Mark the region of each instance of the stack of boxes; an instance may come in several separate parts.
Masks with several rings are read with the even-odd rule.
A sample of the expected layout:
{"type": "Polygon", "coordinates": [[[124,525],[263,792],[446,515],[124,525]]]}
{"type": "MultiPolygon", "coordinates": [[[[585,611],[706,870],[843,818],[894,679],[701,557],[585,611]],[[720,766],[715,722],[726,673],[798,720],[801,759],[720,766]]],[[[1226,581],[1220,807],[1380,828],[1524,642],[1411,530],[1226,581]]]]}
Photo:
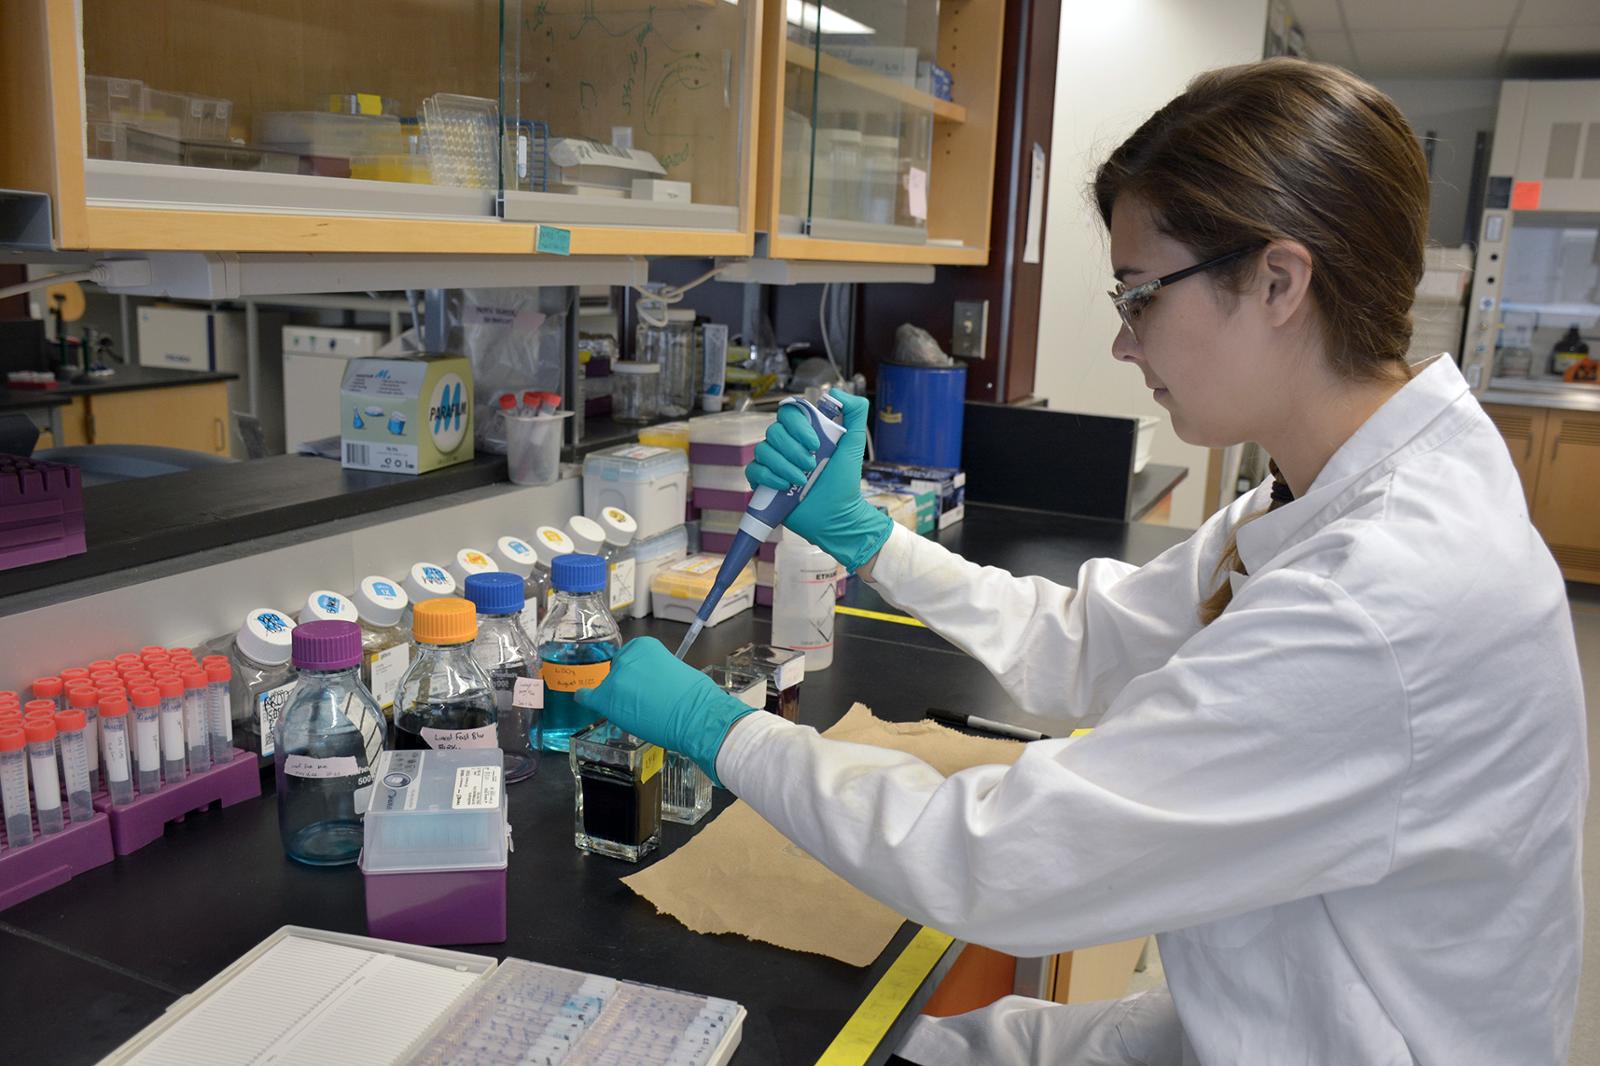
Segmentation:
{"type": "MultiPolygon", "coordinates": [[[[727,553],[752,494],[744,469],[754,458],[755,448],[776,418],[772,413],[739,412],[710,415],[694,419],[688,425],[689,454],[694,492],[694,503],[700,513],[700,550],[721,555],[727,553]]],[[[774,563],[779,532],[759,549],[757,558],[755,604],[770,607],[775,580],[774,563]]]]}
{"type": "Polygon", "coordinates": [[[595,451],[585,457],[583,467],[584,515],[598,520],[604,507],[617,507],[635,518],[635,596],[628,616],[642,618],[649,612],[651,581],[656,571],[687,558],[688,546],[684,522],[689,465],[686,453],[675,448],[640,443],[622,445],[595,451]]]}
{"type": "Polygon", "coordinates": [[[85,552],[84,524],[81,475],[76,467],[42,461],[16,455],[0,455],[0,570],[60,558],[85,552]]]}
{"type": "Polygon", "coordinates": [[[921,534],[928,534],[955,524],[964,518],[964,498],[965,474],[962,470],[873,461],[863,465],[863,493],[873,502],[896,520],[921,534]],[[909,496],[909,500],[896,499],[909,496]]]}

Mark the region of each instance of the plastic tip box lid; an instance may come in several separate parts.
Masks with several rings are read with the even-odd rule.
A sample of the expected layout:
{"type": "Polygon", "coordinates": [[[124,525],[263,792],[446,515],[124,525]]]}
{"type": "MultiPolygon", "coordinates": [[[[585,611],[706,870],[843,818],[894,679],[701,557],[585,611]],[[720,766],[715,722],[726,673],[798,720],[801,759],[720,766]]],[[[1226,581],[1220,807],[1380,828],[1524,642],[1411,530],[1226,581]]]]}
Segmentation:
{"type": "MultiPolygon", "coordinates": [[[[653,577],[650,585],[652,593],[660,593],[682,599],[692,599],[698,605],[710,591],[724,560],[724,556],[711,554],[698,554],[658,571],[653,577]]],[[[747,565],[730,584],[724,595],[755,584],[754,565],[747,565]]]]}
{"type": "Polygon", "coordinates": [[[681,473],[687,474],[689,466],[687,453],[674,448],[637,444],[624,444],[589,453],[584,460],[583,477],[593,477],[608,481],[647,482],[681,473]]]}
{"type": "Polygon", "coordinates": [[[425,873],[442,871],[505,868],[507,856],[506,794],[499,748],[478,749],[387,751],[380,754],[373,770],[373,784],[366,803],[361,868],[365,874],[425,873]]]}
{"type": "Polygon", "coordinates": [[[776,420],[776,414],[772,412],[747,412],[722,413],[695,418],[689,422],[688,439],[691,443],[737,446],[743,446],[757,443],[763,440],[768,429],[776,420]]]}

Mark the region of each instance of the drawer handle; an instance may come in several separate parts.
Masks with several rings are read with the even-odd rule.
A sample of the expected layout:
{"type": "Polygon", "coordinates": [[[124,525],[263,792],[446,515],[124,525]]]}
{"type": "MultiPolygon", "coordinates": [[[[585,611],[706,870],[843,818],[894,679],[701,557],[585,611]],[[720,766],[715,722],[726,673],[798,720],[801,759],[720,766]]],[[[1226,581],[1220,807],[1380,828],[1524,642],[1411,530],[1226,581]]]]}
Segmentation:
{"type": "Polygon", "coordinates": [[[216,450],[220,453],[225,449],[226,443],[225,432],[222,418],[215,418],[214,423],[216,434],[216,450]]]}

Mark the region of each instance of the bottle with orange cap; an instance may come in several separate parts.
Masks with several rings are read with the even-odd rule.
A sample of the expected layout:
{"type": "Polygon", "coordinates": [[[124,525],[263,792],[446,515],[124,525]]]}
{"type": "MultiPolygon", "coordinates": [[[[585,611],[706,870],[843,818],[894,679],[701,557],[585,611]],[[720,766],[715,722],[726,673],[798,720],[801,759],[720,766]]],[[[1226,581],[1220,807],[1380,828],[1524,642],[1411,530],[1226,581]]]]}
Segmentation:
{"type": "Polygon", "coordinates": [[[29,806],[28,769],[26,751],[26,736],[22,723],[0,725],[0,803],[4,812],[7,842],[12,849],[28,845],[33,841],[32,822],[29,806]]]}
{"type": "Polygon", "coordinates": [[[400,683],[394,710],[394,746],[398,749],[457,748],[497,748],[497,709],[490,679],[471,655],[477,631],[476,612],[472,603],[458,597],[443,597],[416,604],[413,611],[413,637],[418,650],[400,683]]]}

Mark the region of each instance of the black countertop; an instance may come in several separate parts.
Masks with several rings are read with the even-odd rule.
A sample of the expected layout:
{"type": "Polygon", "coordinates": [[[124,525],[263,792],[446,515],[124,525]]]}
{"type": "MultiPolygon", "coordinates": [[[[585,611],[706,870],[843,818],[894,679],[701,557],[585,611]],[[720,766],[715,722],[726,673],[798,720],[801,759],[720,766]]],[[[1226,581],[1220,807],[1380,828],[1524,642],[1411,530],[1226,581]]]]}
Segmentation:
{"type": "MultiPolygon", "coordinates": [[[[364,933],[361,876],[354,868],[312,869],[289,862],[280,851],[269,773],[262,798],[169,825],[163,839],[0,914],[0,1027],[17,1062],[92,1063],[276,929],[289,923],[364,933]]],[[[509,877],[509,935],[506,943],[467,949],[499,957],[512,956],[731,998],[749,1010],[736,1064],[813,1063],[915,933],[909,922],[874,964],[863,969],[733,936],[695,935],[619,883],[635,866],[577,852],[572,844],[572,788],[562,756],[545,755],[537,778],[510,789],[514,845],[509,877]]],[[[968,710],[1021,724],[1032,724],[985,670],[928,630],[885,620],[839,615],[833,666],[806,676],[801,697],[801,721],[824,729],[859,699],[888,721],[918,721],[930,706],[968,710]]],[[[970,505],[965,520],[936,538],[976,561],[1070,582],[1087,558],[1109,555],[1142,564],[1183,539],[1188,532],[970,505]]],[[[770,636],[770,613],[759,609],[706,630],[689,657],[697,666],[721,661],[738,645],[770,636]]],[[[872,1061],[883,1061],[953,956],[949,952],[872,1061]]],[[[684,626],[648,619],[624,625],[630,635],[650,634],[675,647],[684,626]]],[[[862,583],[853,581],[847,604],[889,611],[862,583]]],[[[668,824],[660,854],[668,854],[699,830],[668,824]]],[[[713,814],[722,809],[732,800],[719,790],[713,814]]]]}
{"type": "Polygon", "coordinates": [[[1136,522],[1143,518],[1188,476],[1188,467],[1148,464],[1142,470],[1134,474],[1130,491],[1128,521],[1136,522]]]}
{"type": "Polygon", "coordinates": [[[112,377],[92,380],[79,384],[59,384],[54,390],[24,390],[0,388],[0,410],[55,405],[45,398],[54,397],[66,404],[75,396],[176,387],[239,379],[239,374],[222,371],[200,371],[196,372],[141,366],[119,366],[112,377]]]}

